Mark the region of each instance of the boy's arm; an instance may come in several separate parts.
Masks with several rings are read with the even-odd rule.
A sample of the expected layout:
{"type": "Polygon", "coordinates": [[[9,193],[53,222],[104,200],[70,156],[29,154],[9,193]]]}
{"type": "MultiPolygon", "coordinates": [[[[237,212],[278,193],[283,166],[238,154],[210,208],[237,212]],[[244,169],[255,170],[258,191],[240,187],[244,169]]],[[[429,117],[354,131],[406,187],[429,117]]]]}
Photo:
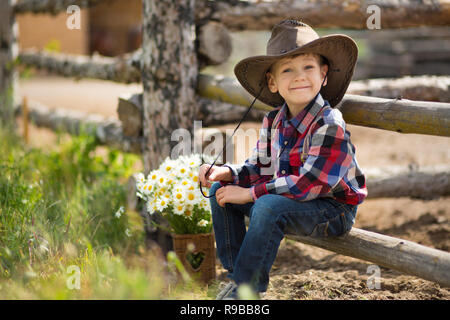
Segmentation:
{"type": "Polygon", "coordinates": [[[352,164],[354,149],[353,151],[349,139],[345,133],[345,124],[338,110],[333,110],[334,117],[329,116],[317,123],[317,128],[313,128],[313,133],[311,139],[311,143],[307,158],[304,164],[300,169],[299,175],[290,175],[277,178],[267,182],[259,184],[253,187],[251,191],[252,195],[255,200],[265,194],[292,194],[295,199],[304,201],[313,199],[328,193],[340,183],[342,179],[347,173],[352,164]]]}
{"type": "MultiPolygon", "coordinates": [[[[271,164],[270,141],[270,131],[273,119],[271,113],[267,113],[264,117],[260,131],[259,138],[250,158],[247,159],[243,165],[225,163],[223,166],[230,168],[233,179],[232,183],[244,187],[249,187],[254,181],[258,180],[258,183],[271,180],[273,177],[273,173],[269,169],[269,174],[261,174],[265,171],[261,171],[262,168],[270,168],[271,164]]],[[[219,182],[223,185],[229,184],[227,182],[223,182],[219,182]]]]}

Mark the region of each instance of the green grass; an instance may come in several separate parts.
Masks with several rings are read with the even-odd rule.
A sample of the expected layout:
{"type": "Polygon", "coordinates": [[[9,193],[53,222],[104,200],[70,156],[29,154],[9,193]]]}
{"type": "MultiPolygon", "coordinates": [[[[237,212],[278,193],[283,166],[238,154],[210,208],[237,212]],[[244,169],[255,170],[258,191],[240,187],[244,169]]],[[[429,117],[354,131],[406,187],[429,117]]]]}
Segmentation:
{"type": "Polygon", "coordinates": [[[145,240],[141,217],[136,211],[120,209],[126,207],[127,181],[139,157],[109,149],[103,155],[99,155],[97,141],[86,134],[74,137],[63,143],[61,138],[55,146],[47,150],[34,148],[24,145],[20,137],[0,127],[0,299],[149,299],[187,297],[207,298],[204,289],[191,282],[180,281],[172,269],[163,266],[160,255],[145,248],[145,240]],[[74,288],[75,279],[79,279],[79,287],[74,288]]]}

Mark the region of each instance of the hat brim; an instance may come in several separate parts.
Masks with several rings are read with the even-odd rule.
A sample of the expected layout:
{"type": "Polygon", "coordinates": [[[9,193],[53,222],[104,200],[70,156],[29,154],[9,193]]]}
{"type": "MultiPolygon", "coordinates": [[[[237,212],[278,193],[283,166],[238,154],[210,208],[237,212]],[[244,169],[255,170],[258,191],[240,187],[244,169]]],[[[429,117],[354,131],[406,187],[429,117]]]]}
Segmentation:
{"type": "Polygon", "coordinates": [[[322,88],[320,92],[323,98],[329,102],[332,107],[336,106],[342,99],[350,83],[353,74],[357,59],[358,51],[355,41],[351,38],[345,35],[338,34],[336,35],[329,35],[321,37],[286,53],[278,55],[263,55],[246,58],[237,63],[234,69],[235,74],[238,80],[245,89],[255,97],[261,92],[258,99],[270,106],[275,107],[282,105],[285,100],[277,93],[271,93],[267,85],[266,75],[271,65],[279,59],[302,53],[312,53],[319,54],[328,59],[330,65],[328,74],[327,85],[322,88]]]}

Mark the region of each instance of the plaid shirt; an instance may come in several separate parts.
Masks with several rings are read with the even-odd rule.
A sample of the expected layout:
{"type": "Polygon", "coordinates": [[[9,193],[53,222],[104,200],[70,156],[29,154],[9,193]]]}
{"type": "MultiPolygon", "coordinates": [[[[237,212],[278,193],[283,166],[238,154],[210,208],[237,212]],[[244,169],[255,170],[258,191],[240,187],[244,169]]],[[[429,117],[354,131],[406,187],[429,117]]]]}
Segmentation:
{"type": "MultiPolygon", "coordinates": [[[[355,149],[350,140],[350,133],[345,130],[346,125],[339,109],[332,109],[326,101],[319,94],[314,101],[294,118],[287,120],[287,104],[283,105],[266,114],[263,121],[259,139],[251,157],[242,165],[224,164],[232,170],[233,183],[245,187],[250,187],[252,196],[254,200],[266,194],[279,194],[300,201],[306,201],[321,197],[330,197],[344,203],[356,205],[362,202],[367,195],[364,176],[357,163],[355,156],[355,149]],[[302,158],[302,150],[305,142],[310,146],[302,158]],[[285,147],[281,155],[278,154],[285,147]]],[[[230,182],[220,181],[221,185],[226,185],[230,182]]]]}

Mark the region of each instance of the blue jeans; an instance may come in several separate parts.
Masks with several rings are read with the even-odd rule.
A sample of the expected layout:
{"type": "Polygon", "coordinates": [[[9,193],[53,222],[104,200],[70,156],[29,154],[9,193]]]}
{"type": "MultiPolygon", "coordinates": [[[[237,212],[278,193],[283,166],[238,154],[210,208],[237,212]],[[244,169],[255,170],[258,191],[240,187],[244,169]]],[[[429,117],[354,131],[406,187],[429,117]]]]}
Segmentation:
{"type": "MultiPolygon", "coordinates": [[[[276,256],[280,243],[285,234],[294,234],[317,237],[332,236],[339,236],[349,232],[355,221],[357,206],[340,203],[330,198],[320,198],[309,201],[301,202],[279,195],[267,194],[259,198],[254,202],[243,204],[236,204],[226,203],[224,208],[219,206],[214,196],[210,198],[212,216],[218,256],[223,266],[229,273],[229,277],[234,280],[237,284],[248,283],[258,292],[266,292],[269,281],[269,273],[276,256]],[[250,222],[247,231],[245,224],[245,215],[249,216],[250,222]]],[[[221,186],[217,181],[210,187],[210,195],[214,195],[221,186]]]]}

